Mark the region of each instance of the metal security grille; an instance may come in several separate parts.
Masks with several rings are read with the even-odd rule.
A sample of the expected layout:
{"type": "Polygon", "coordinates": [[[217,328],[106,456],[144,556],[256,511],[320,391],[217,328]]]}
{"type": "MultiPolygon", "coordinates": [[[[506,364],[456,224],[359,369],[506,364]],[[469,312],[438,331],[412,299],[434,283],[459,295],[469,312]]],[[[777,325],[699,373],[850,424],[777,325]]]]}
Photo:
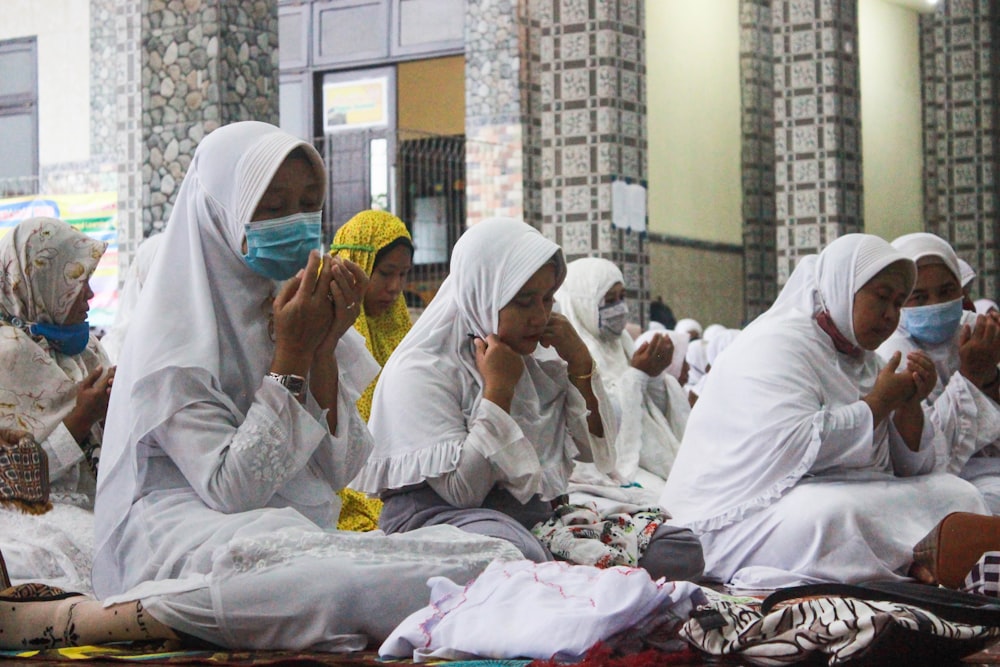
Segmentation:
{"type": "MultiPolygon", "coordinates": [[[[374,208],[391,211],[404,221],[413,237],[415,249],[414,265],[407,289],[408,303],[418,311],[429,301],[447,275],[452,248],[466,225],[466,140],[463,135],[443,136],[403,130],[395,132],[375,129],[329,134],[315,141],[325,159],[329,175],[329,184],[324,232],[327,240],[331,240],[337,229],[359,211],[374,208]]],[[[499,160],[499,146],[477,146],[477,154],[485,155],[485,168],[492,168],[492,158],[499,160]]]]}

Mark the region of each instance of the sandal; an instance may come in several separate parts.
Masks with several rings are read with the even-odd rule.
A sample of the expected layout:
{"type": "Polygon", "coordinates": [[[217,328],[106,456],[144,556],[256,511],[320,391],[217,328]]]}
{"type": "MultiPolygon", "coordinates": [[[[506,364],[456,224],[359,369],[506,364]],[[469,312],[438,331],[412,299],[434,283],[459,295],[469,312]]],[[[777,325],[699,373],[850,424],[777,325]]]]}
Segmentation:
{"type": "Polygon", "coordinates": [[[78,593],[67,592],[62,589],[38,583],[30,583],[13,586],[10,579],[2,553],[0,551],[0,601],[41,601],[62,599],[82,595],[78,593]]]}
{"type": "Polygon", "coordinates": [[[914,565],[936,583],[951,589],[960,589],[967,575],[985,552],[1000,550],[1000,516],[996,517],[963,512],[953,512],[945,517],[937,526],[914,547],[914,565]]]}

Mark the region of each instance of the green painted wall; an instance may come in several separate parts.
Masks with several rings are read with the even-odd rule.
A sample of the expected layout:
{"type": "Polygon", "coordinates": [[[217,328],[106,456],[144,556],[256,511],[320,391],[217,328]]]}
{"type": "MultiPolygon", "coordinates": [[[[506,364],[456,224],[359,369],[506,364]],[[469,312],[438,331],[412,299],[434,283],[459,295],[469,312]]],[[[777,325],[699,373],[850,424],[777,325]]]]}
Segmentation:
{"type": "Polygon", "coordinates": [[[650,232],[718,242],[742,243],[741,218],[739,27],[738,0],[651,0],[645,4],[649,161],[648,209],[650,232]]]}
{"type": "Polygon", "coordinates": [[[890,240],[905,233],[923,231],[922,170],[923,165],[918,16],[916,11],[878,0],[859,0],[859,43],[861,97],[864,210],[865,231],[890,240]]]}

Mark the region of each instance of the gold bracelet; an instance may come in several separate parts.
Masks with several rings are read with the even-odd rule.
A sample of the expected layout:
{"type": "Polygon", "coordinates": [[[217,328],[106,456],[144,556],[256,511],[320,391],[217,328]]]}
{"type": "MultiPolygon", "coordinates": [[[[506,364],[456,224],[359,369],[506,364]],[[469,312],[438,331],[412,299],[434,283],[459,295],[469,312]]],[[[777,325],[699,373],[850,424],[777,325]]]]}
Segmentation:
{"type": "Polygon", "coordinates": [[[567,372],[568,375],[571,381],[577,381],[588,380],[595,374],[596,370],[596,361],[592,360],[592,364],[590,372],[584,375],[574,375],[567,372]]]}

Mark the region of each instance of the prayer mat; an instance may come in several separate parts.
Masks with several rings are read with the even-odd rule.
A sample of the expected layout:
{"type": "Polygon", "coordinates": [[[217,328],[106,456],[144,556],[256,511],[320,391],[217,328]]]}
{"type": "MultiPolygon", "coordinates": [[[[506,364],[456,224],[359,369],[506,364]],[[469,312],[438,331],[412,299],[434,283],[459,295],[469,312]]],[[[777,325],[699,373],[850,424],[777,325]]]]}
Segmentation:
{"type": "MultiPolygon", "coordinates": [[[[105,665],[118,665],[122,663],[137,662],[148,664],[195,664],[242,667],[259,666],[277,667],[286,665],[324,667],[380,667],[413,665],[412,660],[390,661],[380,659],[375,651],[348,653],[328,653],[297,651],[266,651],[213,649],[205,650],[165,650],[162,643],[121,643],[98,646],[90,646],[42,650],[0,651],[0,663],[15,664],[15,660],[27,667],[40,667],[44,665],[57,665],[84,660],[105,665]]],[[[453,662],[437,661],[421,664],[454,667],[527,667],[531,660],[475,660],[453,662]]]]}

